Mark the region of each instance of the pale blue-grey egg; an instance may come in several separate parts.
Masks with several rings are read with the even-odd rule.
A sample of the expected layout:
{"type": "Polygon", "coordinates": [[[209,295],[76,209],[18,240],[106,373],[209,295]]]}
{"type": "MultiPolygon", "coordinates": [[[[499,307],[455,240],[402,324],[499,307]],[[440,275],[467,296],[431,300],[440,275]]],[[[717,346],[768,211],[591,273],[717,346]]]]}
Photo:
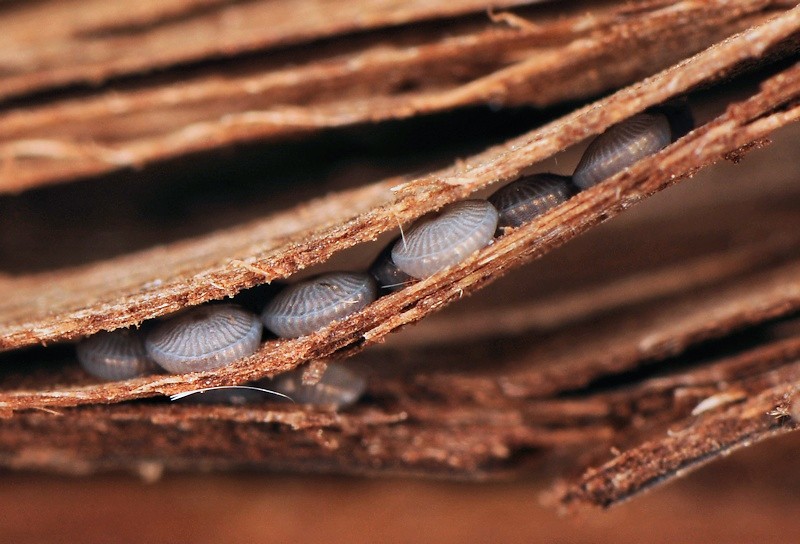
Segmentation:
{"type": "Polygon", "coordinates": [[[445,206],[435,217],[424,218],[419,221],[399,240],[395,244],[392,250],[391,259],[398,269],[415,278],[421,279],[462,261],[479,249],[483,248],[491,242],[497,226],[498,213],[492,204],[485,200],[466,200],[445,206]]]}
{"type": "Polygon", "coordinates": [[[587,189],[623,170],[645,157],[654,154],[668,145],[672,138],[669,120],[666,115],[659,113],[640,113],[613,126],[594,140],[585,151],[572,177],[574,184],[581,189],[587,189]]]}
{"type": "Polygon", "coordinates": [[[518,227],[530,221],[536,217],[565,202],[571,195],[573,191],[569,177],[548,173],[542,173],[524,177],[499,189],[487,200],[494,205],[499,214],[498,227],[518,227]]]}
{"type": "Polygon", "coordinates": [[[369,274],[352,272],[331,272],[293,285],[280,292],[273,300],[268,303],[261,315],[262,322],[271,331],[280,337],[293,338],[309,334],[362,309],[377,298],[377,288],[374,280],[369,274]]]}
{"type": "Polygon", "coordinates": [[[145,343],[146,349],[151,358],[162,367],[171,373],[182,373],[209,370],[225,366],[255,352],[259,345],[262,331],[262,325],[257,316],[237,306],[226,304],[213,304],[193,308],[164,321],[155,327],[147,336],[145,343]]]}
{"type": "Polygon", "coordinates": [[[114,381],[128,379],[152,373],[157,371],[157,367],[147,354],[144,345],[142,335],[139,330],[125,329],[119,329],[111,332],[101,332],[79,341],[76,347],[78,361],[87,372],[101,379],[114,381]]]}

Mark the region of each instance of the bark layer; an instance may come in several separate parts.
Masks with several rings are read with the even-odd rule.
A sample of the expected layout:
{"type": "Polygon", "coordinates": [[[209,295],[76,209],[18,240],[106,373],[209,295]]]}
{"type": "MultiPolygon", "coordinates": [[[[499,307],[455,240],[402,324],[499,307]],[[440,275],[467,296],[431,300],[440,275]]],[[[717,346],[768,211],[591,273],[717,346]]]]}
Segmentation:
{"type": "MultiPolygon", "coordinates": [[[[477,2],[355,3],[358,17],[327,2],[231,2],[180,0],[139,5],[121,15],[113,5],[42,2],[2,6],[0,16],[18,55],[0,57],[0,177],[1,205],[20,214],[0,247],[19,247],[49,234],[46,219],[36,225],[36,207],[50,200],[69,209],[84,191],[100,191],[124,178],[145,184],[130,167],[154,173],[170,159],[183,168],[210,151],[243,157],[245,171],[258,163],[232,144],[257,141],[265,149],[291,145],[304,153],[299,178],[308,177],[325,153],[308,138],[344,134],[357,141],[374,126],[443,127],[407,124],[434,113],[475,120],[476,105],[541,107],[540,124],[499,145],[487,138],[444,168],[440,158],[417,157],[422,173],[362,183],[342,178],[380,179],[380,153],[320,180],[314,199],[292,184],[276,189],[276,211],[175,241],[107,257],[100,251],[82,265],[31,271],[8,250],[8,270],[0,271],[0,410],[0,465],[83,473],[115,469],[219,470],[236,468],[420,475],[481,479],[592,465],[597,467],[559,485],[550,498],[564,506],[613,504],[743,446],[795,429],[800,329],[795,321],[800,305],[800,194],[790,182],[800,169],[791,143],[800,112],[799,9],[781,1],[609,3],[564,7],[549,3],[487,14],[477,2]],[[253,356],[216,371],[97,384],[79,370],[67,342],[99,331],[134,326],[190,306],[232,296],[246,304],[264,297],[263,284],[367,259],[404,224],[455,200],[482,195],[526,172],[572,165],[585,139],[632,115],[674,99],[686,99],[696,108],[697,128],[668,147],[518,229],[511,230],[458,265],[379,300],[352,316],[298,340],[266,340],[253,356]],[[364,401],[342,413],[265,401],[242,407],[170,403],[164,396],[214,386],[243,384],[312,363],[316,376],[330,360],[351,358],[371,375],[364,401]],[[62,19],[56,36],[41,36],[32,29],[43,12],[62,19]],[[744,174],[724,162],[761,165],[744,174]],[[769,153],[793,159],[778,169],[769,153]],[[625,449],[608,460],[609,444],[625,449]],[[645,206],[629,209],[674,185],[645,206]]],[[[167,177],[150,188],[176,202],[203,201],[198,218],[226,204],[181,192],[167,177]]],[[[158,229],[144,220],[130,230],[158,229]]]]}

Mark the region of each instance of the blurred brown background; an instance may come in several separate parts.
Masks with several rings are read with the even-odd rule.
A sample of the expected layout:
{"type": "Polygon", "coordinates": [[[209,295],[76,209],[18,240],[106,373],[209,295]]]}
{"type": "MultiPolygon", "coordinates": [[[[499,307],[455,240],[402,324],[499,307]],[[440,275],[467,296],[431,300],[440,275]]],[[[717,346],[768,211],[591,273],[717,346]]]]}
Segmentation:
{"type": "Polygon", "coordinates": [[[800,437],[791,435],[744,451],[706,467],[684,479],[607,511],[589,511],[565,518],[539,504],[543,482],[470,483],[262,474],[201,475],[168,475],[150,485],[128,474],[77,479],[29,474],[4,474],[0,494],[0,533],[5,542],[191,542],[195,544],[225,542],[318,542],[355,544],[377,542],[465,542],[636,543],[725,542],[794,543],[800,524],[798,516],[800,477],[800,437]]]}

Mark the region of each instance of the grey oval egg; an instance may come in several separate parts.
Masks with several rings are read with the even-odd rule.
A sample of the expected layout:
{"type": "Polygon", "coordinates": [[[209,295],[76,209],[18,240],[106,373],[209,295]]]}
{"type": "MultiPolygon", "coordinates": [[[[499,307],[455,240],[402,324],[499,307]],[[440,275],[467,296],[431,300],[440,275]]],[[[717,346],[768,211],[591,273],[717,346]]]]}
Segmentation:
{"type": "Polygon", "coordinates": [[[318,330],[336,320],[341,319],[364,308],[377,297],[376,283],[369,274],[349,272],[331,272],[291,286],[278,294],[265,308],[261,316],[262,321],[266,327],[280,337],[293,338],[309,334],[318,330]]]}
{"type": "Polygon", "coordinates": [[[503,187],[497,191],[487,200],[494,205],[499,214],[498,227],[518,227],[527,222],[568,200],[571,195],[572,191],[569,177],[546,173],[524,177],[503,187]]]}
{"type": "Polygon", "coordinates": [[[451,204],[443,208],[438,216],[419,221],[393,246],[391,258],[398,269],[415,278],[422,279],[430,276],[439,271],[462,261],[477,250],[484,247],[490,243],[497,227],[498,213],[492,204],[485,200],[467,200],[451,204]]]}
{"type": "Polygon", "coordinates": [[[262,327],[257,316],[234,305],[207,305],[194,308],[161,323],[148,334],[145,344],[148,353],[153,360],[166,370],[173,373],[182,373],[208,370],[221,367],[255,352],[260,342],[262,327]]]}
{"type": "Polygon", "coordinates": [[[392,250],[399,238],[391,242],[377,257],[369,268],[369,272],[376,281],[378,287],[381,292],[386,293],[393,292],[401,289],[416,280],[409,275],[399,269],[394,263],[391,256],[392,250]]]}
{"type": "Polygon", "coordinates": [[[141,334],[138,330],[121,329],[110,332],[101,332],[81,340],[76,347],[78,361],[85,370],[92,375],[99,378],[112,381],[128,379],[152,373],[157,370],[157,366],[147,355],[141,334]]]}
{"type": "Polygon", "coordinates": [[[585,151],[573,175],[573,184],[582,189],[587,189],[623,170],[645,157],[655,153],[667,146],[671,141],[671,133],[669,121],[665,115],[658,113],[641,113],[611,127],[592,142],[585,151]]]}
{"type": "Polygon", "coordinates": [[[366,379],[358,373],[340,364],[330,363],[319,382],[313,385],[306,385],[302,383],[302,368],[277,376],[270,385],[271,388],[292,398],[296,403],[305,404],[331,406],[337,408],[353,405],[362,396],[366,386],[366,379]]]}

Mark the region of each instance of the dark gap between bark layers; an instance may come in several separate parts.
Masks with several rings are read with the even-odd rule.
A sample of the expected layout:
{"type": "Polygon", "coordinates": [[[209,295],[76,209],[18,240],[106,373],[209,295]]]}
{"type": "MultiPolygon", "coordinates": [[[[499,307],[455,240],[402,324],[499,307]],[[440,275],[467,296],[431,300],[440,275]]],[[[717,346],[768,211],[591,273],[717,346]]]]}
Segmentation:
{"type": "Polygon", "coordinates": [[[0,190],[15,192],[50,183],[62,182],[145,165],[246,141],[283,140],[335,128],[424,115],[475,105],[533,105],[540,107],[596,95],[651,74],[739,30],[765,20],[778,6],[754,0],[731,10],[729,4],[684,2],[666,7],[651,4],[649,10],[631,12],[625,9],[592,19],[589,33],[584,16],[543,22],[535,29],[499,29],[487,20],[488,29],[458,37],[434,36],[436,42],[392,47],[381,41],[374,47],[298,65],[297,54],[289,55],[290,67],[256,67],[243,74],[235,74],[235,67],[170,82],[158,80],[129,89],[112,89],[104,93],[13,110],[0,118],[0,190]],[[541,43],[549,28],[559,36],[556,43],[541,43]]]}
{"type": "MultiPolygon", "coordinates": [[[[759,55],[800,27],[800,13],[797,9],[722,43],[669,70],[512,141],[464,161],[454,168],[394,187],[397,179],[318,200],[258,223],[205,238],[137,254],[71,272],[3,280],[0,290],[2,294],[0,344],[7,349],[128,326],[195,304],[224,297],[266,281],[284,278],[307,266],[324,261],[339,251],[371,239],[442,205],[466,197],[486,185],[515,178],[521,170],[650,105],[656,104],[735,67],[740,61],[759,55]],[[235,263],[240,260],[264,273],[255,273],[235,263]],[[39,308],[31,308],[29,300],[38,300],[39,308]]],[[[762,92],[654,158],[649,158],[617,179],[582,194],[536,223],[511,234],[480,255],[496,255],[513,247],[536,243],[521,260],[547,251],[676,179],[679,173],[666,171],[673,167],[684,174],[764,136],[776,128],[793,120],[794,112],[784,112],[748,125],[749,120],[792,100],[797,70],[790,69],[782,76],[775,76],[762,92]],[[653,172],[648,182],[636,187],[645,172],[653,172]],[[689,153],[689,142],[698,148],[696,154],[689,153]]],[[[430,280],[404,292],[402,297],[430,284],[430,280]]]]}
{"type": "MultiPolygon", "coordinates": [[[[112,402],[162,393],[167,394],[209,386],[245,382],[293,368],[302,362],[336,353],[340,355],[359,350],[368,343],[374,342],[401,325],[413,322],[447,302],[460,298],[465,290],[483,285],[492,274],[503,273],[505,261],[519,261],[559,244],[548,240],[547,236],[536,238],[528,248],[522,245],[525,232],[542,224],[538,222],[509,234],[460,265],[376,302],[350,319],[330,326],[307,337],[295,340],[281,340],[266,343],[258,353],[230,367],[211,372],[165,377],[153,377],[55,392],[8,392],[0,396],[7,408],[21,408],[25,406],[70,405],[92,402],[112,402]],[[511,253],[515,243],[521,252],[511,253]],[[436,293],[437,286],[444,293],[436,293]],[[461,277],[452,283],[446,281],[461,277]]],[[[796,276],[797,264],[788,266],[759,282],[774,293],[767,302],[760,296],[753,296],[753,305],[744,312],[733,310],[729,315],[714,322],[693,323],[694,331],[686,337],[696,340],[723,333],[755,316],[759,319],[774,317],[798,307],[800,298],[787,284],[787,279],[796,276]]],[[[694,160],[709,160],[717,156],[722,145],[715,140],[720,135],[731,136],[729,131],[714,130],[733,122],[730,118],[732,111],[751,111],[763,101],[761,93],[738,106],[730,108],[727,113],[651,159],[643,161],[626,173],[631,178],[643,175],[648,163],[661,159],[662,168],[671,161],[687,160],[680,152],[694,160]],[[706,157],[696,150],[703,150],[710,155],[706,157]]],[[[782,118],[791,119],[800,112],[800,107],[756,121],[746,127],[758,126],[766,121],[771,130],[778,127],[782,118]]],[[[608,190],[609,182],[576,197],[551,215],[558,215],[558,211],[579,208],[581,201],[586,201],[602,189],[608,190]]],[[[648,346],[656,353],[670,354],[674,348],[671,340],[649,341],[648,346]]],[[[646,193],[657,189],[665,180],[645,176],[642,190],[646,193]]],[[[610,210],[594,213],[612,215],[624,209],[624,198],[628,190],[620,188],[623,204],[612,204],[610,210]]],[[[800,89],[800,69],[794,67],[787,74],[796,73],[797,84],[800,89]]],[[[787,72],[768,83],[785,82],[787,72]]],[[[753,133],[746,132],[741,141],[752,140],[753,133]]],[[[612,181],[625,181],[625,177],[617,175],[612,181]]],[[[781,90],[791,89],[791,85],[780,85],[781,90]]],[[[668,335],[662,332],[660,338],[668,335]]]]}
{"type": "MultiPolygon", "coordinates": [[[[717,120],[699,129],[687,138],[657,156],[662,159],[662,169],[671,157],[673,163],[681,160],[681,151],[687,152],[687,140],[705,153],[693,154],[693,160],[698,161],[698,155],[703,158],[696,165],[700,166],[705,161],[711,160],[724,150],[726,144],[734,148],[759,137],[793,118],[796,110],[789,110],[758,120],[742,128],[748,129],[735,134],[738,138],[731,139],[730,132],[713,131],[727,124],[737,124],[732,112],[738,113],[744,122],[760,115],[759,107],[773,109],[779,104],[787,102],[795,91],[792,85],[796,77],[797,67],[771,79],[762,92],[735,108],[729,108],[728,112],[717,120]],[[765,97],[770,95],[771,100],[779,98],[777,102],[765,102],[765,97]]],[[[226,383],[231,380],[244,381],[272,371],[281,371],[296,365],[303,360],[322,356],[340,350],[357,339],[353,325],[361,321],[361,326],[377,318],[382,307],[412,295],[425,292],[424,289],[436,281],[436,276],[398,294],[379,301],[347,323],[332,327],[342,332],[335,336],[325,337],[325,331],[297,341],[277,342],[266,348],[271,357],[271,368],[266,371],[252,368],[252,363],[265,355],[264,350],[241,364],[229,369],[224,369],[213,376],[196,374],[192,377],[186,376],[188,383],[181,385],[179,390],[190,389],[198,384],[226,383]],[[292,354],[281,362],[273,356],[283,351],[283,357],[292,354]],[[313,343],[325,340],[322,344],[315,348],[313,343]]],[[[403,314],[392,313],[392,318],[364,334],[368,341],[374,341],[401,324],[418,319],[423,313],[431,311],[444,302],[443,298],[429,296],[425,299],[418,299],[417,305],[403,314]]],[[[480,254],[446,274],[452,277],[458,277],[458,272],[477,267],[475,263],[481,263],[482,254],[503,257],[507,260],[522,260],[537,251],[528,249],[528,255],[515,256],[501,252],[514,246],[532,226],[528,226],[508,235],[480,254]]],[[[176,378],[169,377],[152,380],[140,380],[141,386],[136,388],[136,381],[129,382],[127,394],[119,395],[115,398],[101,394],[110,386],[101,386],[93,389],[92,397],[97,401],[101,395],[104,401],[117,400],[156,393],[158,391],[166,392],[162,386],[176,387],[176,378]]],[[[624,201],[611,206],[611,210],[597,213],[592,221],[596,221],[604,215],[608,216],[622,210],[626,205],[639,198],[635,192],[631,195],[626,194],[626,188],[620,187],[614,193],[618,192],[624,201]],[[625,197],[632,198],[629,203],[625,202],[625,197]]],[[[573,210],[612,184],[607,183],[577,197],[563,208],[573,210]]],[[[76,402],[73,395],[84,397],[77,402],[86,402],[89,396],[81,395],[76,391],[66,397],[58,395],[44,395],[49,398],[48,403],[55,400],[56,404],[76,402]]],[[[655,191],[664,181],[664,177],[646,178],[642,188],[644,193],[655,191]]],[[[629,180],[642,172],[655,158],[643,161],[627,174],[629,180]]],[[[463,292],[463,288],[457,284],[449,286],[444,298],[455,299],[463,292]]],[[[484,282],[486,278],[479,275],[463,286],[478,286],[484,282]]],[[[502,270],[502,258],[491,262],[490,258],[491,268],[495,273],[502,270]]],[[[548,241],[546,237],[536,239],[539,252],[548,246],[548,241]]],[[[558,243],[569,237],[562,235],[560,241],[557,236],[555,242],[558,243]]],[[[591,223],[585,222],[580,230],[587,228],[591,223]]],[[[550,242],[550,247],[557,244],[550,242]]],[[[115,387],[123,387],[122,383],[115,387]]],[[[626,176],[621,176],[623,182],[626,176]]]]}

